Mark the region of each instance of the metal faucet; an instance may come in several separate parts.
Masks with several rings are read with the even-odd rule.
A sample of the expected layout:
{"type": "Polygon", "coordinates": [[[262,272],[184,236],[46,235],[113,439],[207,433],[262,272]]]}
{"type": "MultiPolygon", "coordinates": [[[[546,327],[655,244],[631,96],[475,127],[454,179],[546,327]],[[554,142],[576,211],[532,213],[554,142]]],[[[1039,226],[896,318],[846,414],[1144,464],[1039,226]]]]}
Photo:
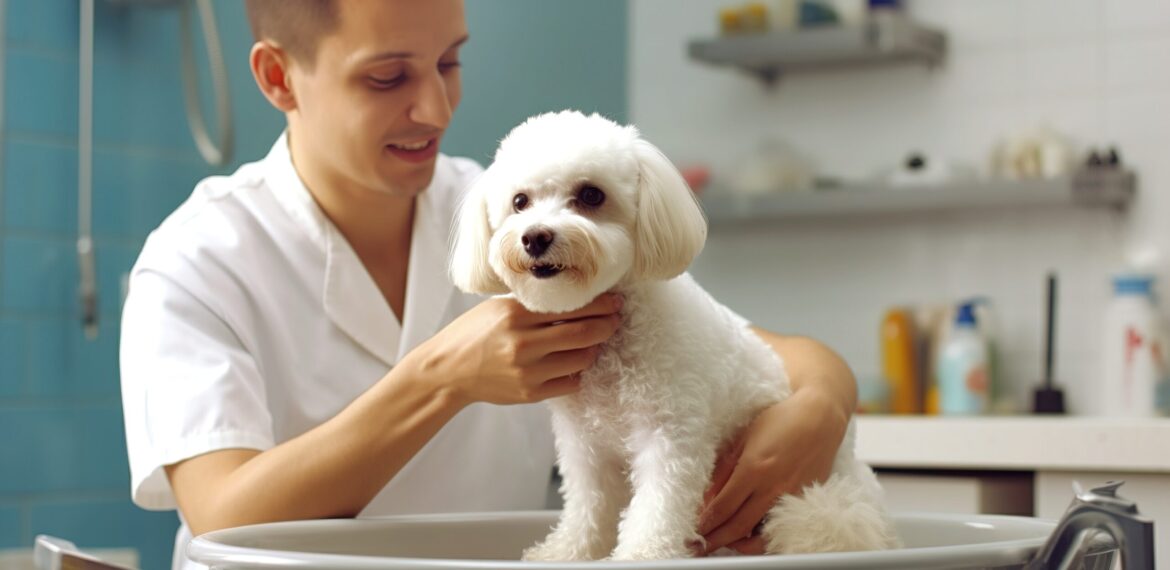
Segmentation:
{"type": "Polygon", "coordinates": [[[1026,570],[1063,570],[1082,567],[1083,558],[1094,536],[1101,532],[1108,533],[1120,554],[1123,569],[1154,570],[1154,521],[1140,516],[1135,502],[1117,496],[1117,491],[1124,481],[1112,481],[1086,492],[1077,481],[1073,483],[1075,497],[1057,525],[1049,540],[1032,561],[1025,566],[1026,570]]]}

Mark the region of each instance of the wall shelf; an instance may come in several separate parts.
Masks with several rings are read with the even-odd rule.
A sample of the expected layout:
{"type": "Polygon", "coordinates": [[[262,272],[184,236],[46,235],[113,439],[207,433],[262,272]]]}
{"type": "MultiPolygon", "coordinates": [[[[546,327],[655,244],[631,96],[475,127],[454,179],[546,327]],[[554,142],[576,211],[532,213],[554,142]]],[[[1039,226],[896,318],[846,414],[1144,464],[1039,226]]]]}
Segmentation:
{"type": "Polygon", "coordinates": [[[781,192],[751,195],[715,191],[702,196],[703,205],[711,226],[789,220],[917,213],[936,213],[1028,207],[1058,207],[1070,205],[1124,210],[1132,200],[1137,192],[1136,175],[1131,171],[1117,171],[1086,171],[1070,177],[1046,180],[998,181],[973,181],[926,187],[850,186],[820,190],[781,192]]]}
{"type": "Polygon", "coordinates": [[[710,39],[691,40],[688,45],[688,53],[692,59],[712,64],[736,66],[756,75],[770,85],[783,73],[904,62],[913,62],[934,66],[942,63],[946,52],[946,35],[940,31],[923,26],[901,15],[891,13],[875,15],[860,26],[846,26],[828,25],[787,32],[747,33],[710,39]]]}

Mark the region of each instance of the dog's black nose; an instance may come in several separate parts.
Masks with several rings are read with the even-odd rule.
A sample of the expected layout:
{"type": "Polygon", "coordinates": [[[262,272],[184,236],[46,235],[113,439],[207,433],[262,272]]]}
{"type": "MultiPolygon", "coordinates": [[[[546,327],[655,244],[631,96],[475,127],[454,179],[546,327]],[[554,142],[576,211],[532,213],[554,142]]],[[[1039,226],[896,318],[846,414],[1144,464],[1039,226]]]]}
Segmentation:
{"type": "Polygon", "coordinates": [[[542,227],[536,227],[530,229],[524,233],[521,239],[522,244],[526,252],[533,258],[537,258],[544,254],[554,240],[554,233],[549,229],[542,227]]]}

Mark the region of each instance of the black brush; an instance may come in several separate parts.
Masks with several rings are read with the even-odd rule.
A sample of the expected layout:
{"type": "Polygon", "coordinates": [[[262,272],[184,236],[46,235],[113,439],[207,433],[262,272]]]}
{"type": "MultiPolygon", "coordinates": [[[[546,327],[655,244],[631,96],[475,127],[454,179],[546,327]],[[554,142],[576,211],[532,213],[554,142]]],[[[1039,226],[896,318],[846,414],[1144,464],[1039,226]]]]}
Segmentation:
{"type": "Polygon", "coordinates": [[[1043,385],[1034,391],[1033,413],[1038,414],[1065,414],[1065,409],[1063,392],[1054,386],[1054,376],[1055,316],[1057,289],[1056,277],[1054,273],[1049,273],[1047,281],[1047,327],[1045,343],[1045,363],[1043,385]]]}

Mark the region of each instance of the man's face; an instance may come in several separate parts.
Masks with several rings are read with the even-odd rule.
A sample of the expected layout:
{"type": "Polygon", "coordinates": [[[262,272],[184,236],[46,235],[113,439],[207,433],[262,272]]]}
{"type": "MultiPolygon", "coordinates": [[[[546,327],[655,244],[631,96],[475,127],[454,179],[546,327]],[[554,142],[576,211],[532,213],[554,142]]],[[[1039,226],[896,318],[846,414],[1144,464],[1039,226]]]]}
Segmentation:
{"type": "Polygon", "coordinates": [[[462,0],[346,0],[337,3],[340,11],[340,27],[321,40],[312,71],[294,63],[289,71],[297,103],[296,130],[294,134],[309,151],[315,167],[329,183],[410,196],[426,188],[433,175],[439,142],[461,97],[459,47],[467,37],[462,0]]]}

